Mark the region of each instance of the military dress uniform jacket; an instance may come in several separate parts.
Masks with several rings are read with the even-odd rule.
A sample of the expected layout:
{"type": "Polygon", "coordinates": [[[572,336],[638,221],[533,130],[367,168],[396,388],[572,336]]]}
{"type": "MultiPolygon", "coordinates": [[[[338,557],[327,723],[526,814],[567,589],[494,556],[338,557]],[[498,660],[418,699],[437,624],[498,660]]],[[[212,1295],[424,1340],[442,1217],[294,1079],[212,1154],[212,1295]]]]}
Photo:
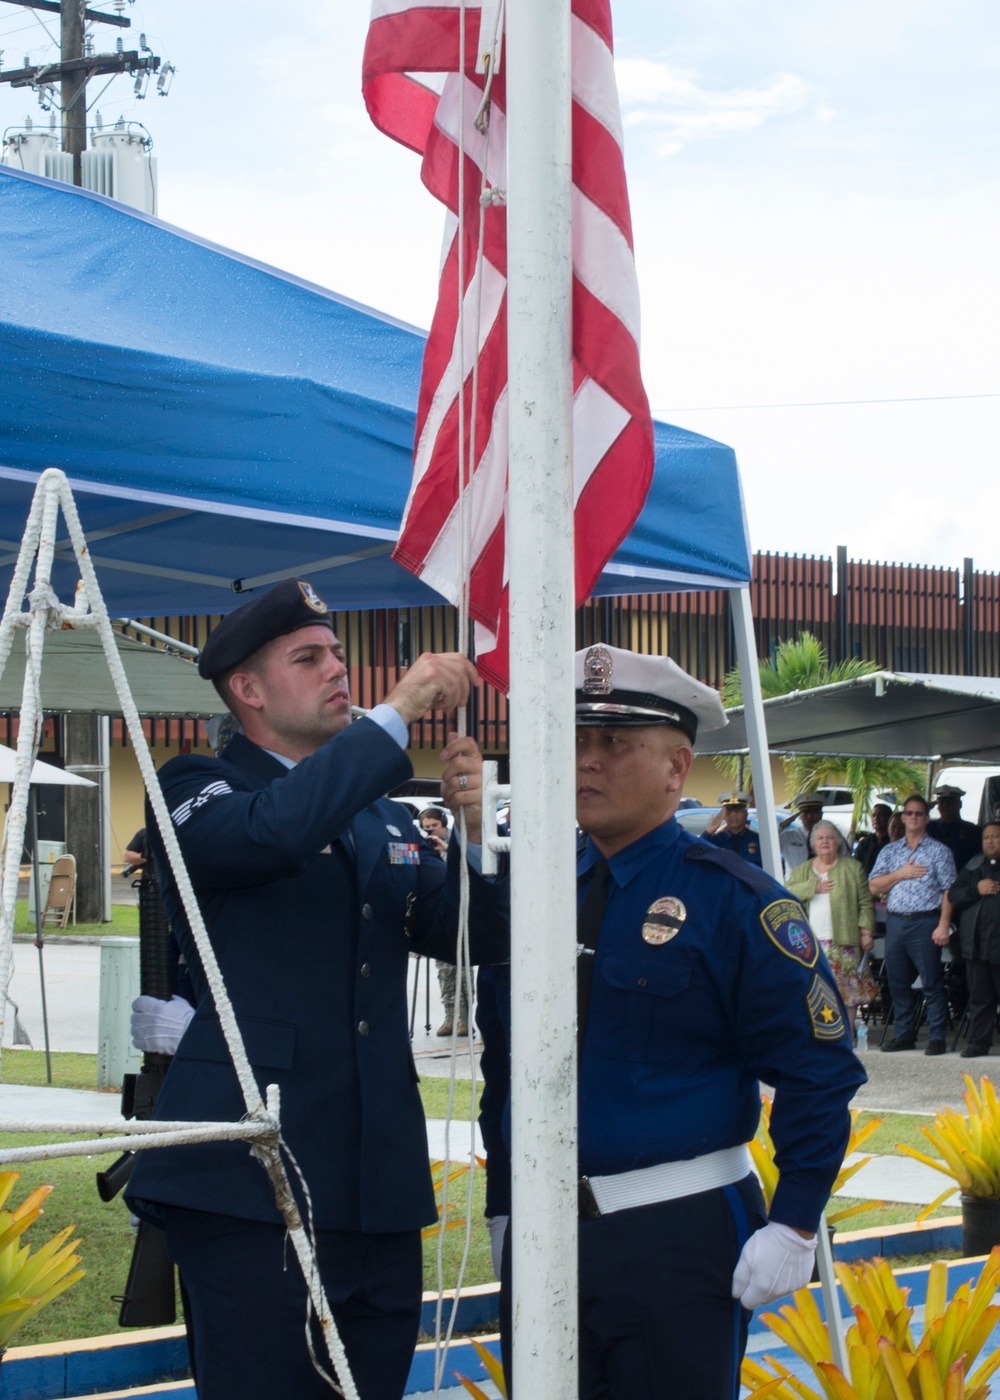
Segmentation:
{"type": "MultiPolygon", "coordinates": [[[[848,1102],[867,1076],[856,1056],[835,982],[799,903],[764,872],[686,832],[672,819],[610,858],[609,896],[597,945],[580,1069],[580,1171],[588,1176],[614,1174],[663,1162],[685,1160],[750,1141],[760,1114],[759,1080],[775,1087],[771,1126],[781,1176],[769,1217],[798,1229],[815,1230],[850,1135],[848,1102]]],[[[598,852],[588,840],[578,862],[579,898],[584,900],[598,852]]]]}
{"type": "MultiPolygon", "coordinates": [[[[362,718],[291,770],[243,737],[234,738],[219,759],[189,756],[172,759],[160,773],[164,794],[259,1085],[280,1085],[282,1134],[308,1185],[317,1228],[380,1233],[418,1229],[436,1218],[418,1081],[408,1037],[406,978],[411,951],[454,961],[460,860],[454,844],[446,867],[416,831],[405,808],[379,796],[411,776],[411,765],[400,747],[376,723],[362,718]]],[[[246,1112],[220,1026],[153,822],[149,822],[168,915],[192,974],[197,1009],[171,1064],[155,1108],[161,1120],[236,1121],[246,1112]]],[[[128,1192],[132,1205],[154,1220],[160,1203],[261,1221],[279,1222],[268,1178],[243,1143],[151,1150],[140,1155],[128,1192]]],[[[491,884],[470,871],[474,963],[503,962],[509,955],[506,880],[491,884]]]]}

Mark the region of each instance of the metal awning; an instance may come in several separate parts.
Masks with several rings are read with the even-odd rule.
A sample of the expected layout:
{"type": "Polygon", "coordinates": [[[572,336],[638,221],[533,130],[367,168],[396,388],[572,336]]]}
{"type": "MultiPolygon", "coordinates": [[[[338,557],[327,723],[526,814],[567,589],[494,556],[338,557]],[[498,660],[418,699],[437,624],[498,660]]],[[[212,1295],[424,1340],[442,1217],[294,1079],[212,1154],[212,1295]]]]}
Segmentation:
{"type": "MultiPolygon", "coordinates": [[[[804,754],[1000,763],[1000,679],[882,671],[860,678],[765,700],[763,705],[770,752],[780,754],[804,754]]],[[[699,740],[699,755],[747,752],[744,706],[728,709],[729,727],[699,740]]]]}
{"type": "MultiPolygon", "coordinates": [[[[122,713],[99,638],[91,630],[64,630],[46,635],[41,672],[41,709],[45,714],[84,712],[118,717],[122,713]]],[[[211,684],[202,679],[192,661],[120,635],[115,637],[138,713],[144,717],[201,718],[224,714],[227,708],[211,684]]],[[[0,682],[0,712],[17,712],[21,708],[24,678],[26,630],[16,634],[12,650],[0,682]]]]}

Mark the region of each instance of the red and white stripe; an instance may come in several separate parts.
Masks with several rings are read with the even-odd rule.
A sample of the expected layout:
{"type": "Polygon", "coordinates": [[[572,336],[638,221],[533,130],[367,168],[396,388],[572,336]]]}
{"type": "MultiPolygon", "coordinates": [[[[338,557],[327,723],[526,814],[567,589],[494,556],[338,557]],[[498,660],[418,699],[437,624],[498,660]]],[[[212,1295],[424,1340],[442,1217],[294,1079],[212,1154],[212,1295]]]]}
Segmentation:
{"type": "MultiPolygon", "coordinates": [[[[452,215],[419,395],[413,480],[394,557],[454,603],[461,595],[464,553],[460,540],[459,393],[464,395],[466,451],[472,419],[472,373],[478,357],[468,610],[476,626],[477,665],[484,676],[504,690],[507,685],[507,438],[506,211],[501,201],[486,208],[481,261],[478,246],[484,161],[491,190],[506,191],[505,87],[502,67],[492,83],[489,143],[474,126],[486,79],[475,71],[480,44],[480,4],[466,3],[464,64],[460,64],[460,0],[415,4],[405,0],[375,0],[364,59],[363,88],[370,115],[378,128],[423,155],[422,180],[452,215]],[[465,219],[459,224],[459,124],[463,126],[465,219]],[[409,75],[419,72],[447,73],[440,95],[409,75]],[[459,287],[459,237],[464,238],[464,286],[459,287]]],[[[575,563],[577,604],[585,600],[605,564],[630,530],[644,503],[653,471],[653,430],[639,365],[639,305],[613,60],[609,0],[572,0],[573,288],[575,563]]]]}

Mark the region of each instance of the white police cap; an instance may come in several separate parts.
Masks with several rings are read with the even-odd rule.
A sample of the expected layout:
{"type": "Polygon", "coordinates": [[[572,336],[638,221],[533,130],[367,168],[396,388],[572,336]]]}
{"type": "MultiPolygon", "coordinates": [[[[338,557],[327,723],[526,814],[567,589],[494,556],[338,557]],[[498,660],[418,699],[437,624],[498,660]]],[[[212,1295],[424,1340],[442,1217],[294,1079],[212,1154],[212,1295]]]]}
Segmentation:
{"type": "Polygon", "coordinates": [[[728,722],[718,692],[694,679],[669,658],[638,654],[601,643],[577,652],[575,658],[576,718],[577,726],[642,726],[666,724],[680,728],[694,742],[699,728],[709,731],[724,727],[728,722]]]}

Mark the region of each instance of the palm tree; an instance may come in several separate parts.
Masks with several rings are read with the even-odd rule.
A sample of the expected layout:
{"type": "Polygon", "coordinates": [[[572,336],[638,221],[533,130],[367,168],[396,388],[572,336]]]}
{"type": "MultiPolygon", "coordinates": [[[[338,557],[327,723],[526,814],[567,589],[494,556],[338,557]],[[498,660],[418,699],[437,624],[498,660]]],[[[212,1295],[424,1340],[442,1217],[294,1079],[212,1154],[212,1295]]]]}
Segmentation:
{"type": "MultiPolygon", "coordinates": [[[[853,825],[856,830],[870,815],[871,793],[883,790],[906,794],[923,790],[923,774],[917,765],[899,759],[849,758],[834,756],[797,755],[784,757],[783,764],[788,783],[797,793],[820,786],[840,786],[849,788],[855,798],[853,825]]],[[[817,637],[809,632],[801,632],[797,638],[779,643],[773,661],[758,662],[763,699],[853,679],[879,671],[874,662],[852,659],[831,666],[825,649],[817,637]]],[[[742,681],[737,667],[725,676],[722,701],[727,708],[743,703],[742,681]]],[[[731,782],[737,781],[741,760],[737,756],[719,757],[716,762],[731,782]]],[[[743,774],[748,774],[748,760],[743,759],[743,774]]]]}

